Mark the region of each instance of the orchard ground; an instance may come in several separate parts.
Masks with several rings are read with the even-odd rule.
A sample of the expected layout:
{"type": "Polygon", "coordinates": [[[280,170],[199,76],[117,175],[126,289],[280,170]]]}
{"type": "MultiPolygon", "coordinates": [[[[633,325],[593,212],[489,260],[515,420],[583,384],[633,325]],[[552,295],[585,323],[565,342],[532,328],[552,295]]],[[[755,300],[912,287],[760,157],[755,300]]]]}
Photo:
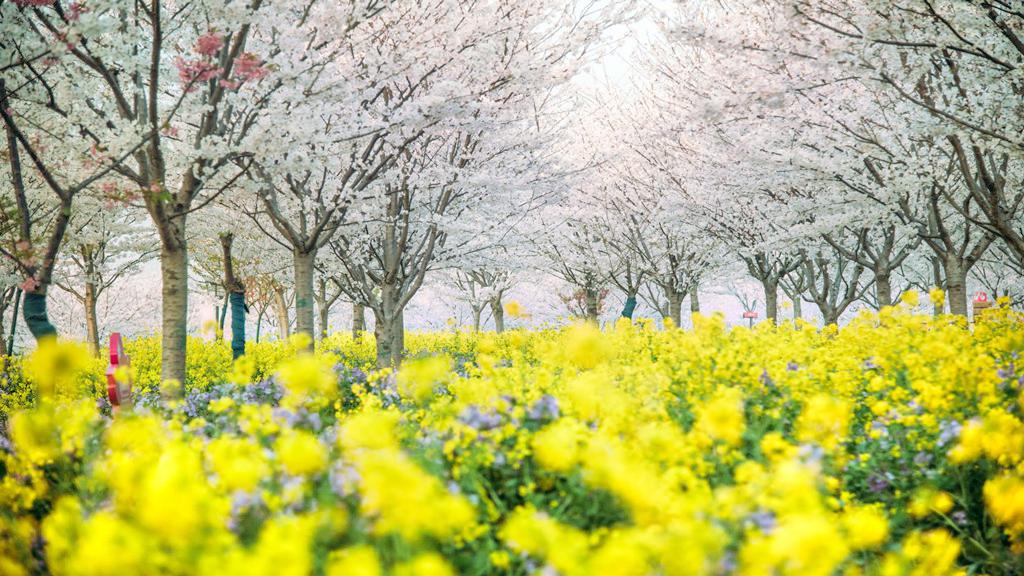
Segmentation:
{"type": "Polygon", "coordinates": [[[450,574],[1014,574],[1024,569],[1024,375],[1017,371],[1024,342],[1024,316],[1001,306],[970,327],[962,317],[916,315],[913,292],[899,306],[863,313],[843,328],[790,324],[727,328],[720,316],[699,318],[694,330],[658,330],[644,322],[503,333],[427,333],[408,336],[409,357],[398,371],[375,371],[373,338],[334,334],[310,353],[302,341],[253,345],[234,363],[226,342],[191,340],[184,389],[160,383],[157,339],[131,341],[134,408],[113,410],[102,398],[104,365],[74,343],[48,343],[26,358],[7,358],[3,373],[5,426],[0,461],[0,572],[7,574],[450,574]]]}

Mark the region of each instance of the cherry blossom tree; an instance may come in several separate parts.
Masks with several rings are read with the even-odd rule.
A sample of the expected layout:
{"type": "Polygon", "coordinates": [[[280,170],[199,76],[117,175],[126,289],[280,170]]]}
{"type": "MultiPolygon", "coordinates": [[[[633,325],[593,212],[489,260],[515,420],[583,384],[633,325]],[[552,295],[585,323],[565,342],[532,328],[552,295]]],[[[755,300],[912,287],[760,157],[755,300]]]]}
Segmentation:
{"type": "Polygon", "coordinates": [[[274,112],[267,107],[271,96],[301,76],[317,73],[322,60],[329,60],[352,27],[382,9],[376,0],[343,4],[301,0],[270,3],[254,0],[247,2],[209,2],[185,10],[155,2],[128,7],[118,3],[90,5],[53,3],[6,2],[0,8],[0,37],[4,38],[0,59],[7,81],[5,103],[0,108],[6,125],[43,179],[66,206],[78,191],[109,174],[143,205],[149,214],[160,237],[163,290],[162,377],[168,380],[184,381],[186,323],[188,303],[188,218],[248,174],[254,146],[260,145],[256,120],[274,112]],[[60,126],[69,146],[81,155],[89,154],[97,166],[95,173],[76,183],[60,183],[53,162],[47,162],[38,148],[39,126],[60,126]],[[28,129],[25,117],[40,118],[28,129]],[[80,90],[87,87],[89,96],[82,99],[80,90]]]}
{"type": "Polygon", "coordinates": [[[98,356],[100,347],[100,332],[97,305],[101,297],[117,283],[138,271],[140,266],[155,256],[157,247],[150,234],[140,223],[140,214],[108,199],[102,200],[86,195],[78,200],[68,227],[67,235],[52,282],[73,297],[83,308],[86,331],[86,342],[93,354],[98,356]]]}

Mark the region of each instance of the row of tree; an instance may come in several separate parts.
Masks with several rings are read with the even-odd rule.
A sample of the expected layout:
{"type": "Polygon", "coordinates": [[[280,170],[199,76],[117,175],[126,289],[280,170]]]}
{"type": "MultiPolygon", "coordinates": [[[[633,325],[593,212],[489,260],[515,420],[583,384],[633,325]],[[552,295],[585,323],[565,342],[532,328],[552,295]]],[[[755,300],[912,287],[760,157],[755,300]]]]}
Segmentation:
{"type": "Polygon", "coordinates": [[[968,279],[994,296],[1018,297],[1024,264],[1024,135],[1024,15],[1013,2],[968,2],[825,0],[735,0],[716,3],[680,2],[658,15],[662,32],[643,48],[636,64],[640,72],[628,90],[609,90],[597,98],[589,135],[607,151],[584,194],[588,211],[574,213],[564,277],[593,293],[603,280],[622,290],[627,301],[643,288],[643,279],[658,290],[665,315],[678,322],[681,299],[696,288],[745,274],[762,285],[767,317],[777,319],[780,289],[800,312],[801,301],[813,302],[825,323],[835,322],[855,305],[886,306],[908,287],[945,289],[950,313],[968,315],[968,279]]]}
{"type": "MultiPolygon", "coordinates": [[[[342,290],[374,314],[381,363],[393,363],[402,345],[402,313],[428,271],[445,253],[479,251],[521,206],[553,181],[557,171],[547,145],[562,98],[559,94],[621,11],[588,4],[451,0],[428,2],[290,0],[282,2],[220,0],[200,3],[0,1],[0,110],[6,135],[1,252],[24,293],[24,318],[38,339],[55,333],[46,313],[46,296],[59,260],[81,228],[82,245],[97,251],[96,220],[124,221],[143,211],[155,236],[161,272],[163,378],[183,379],[192,244],[253,228],[290,253],[296,330],[314,334],[314,279],[320,253],[328,248],[345,272],[342,290]]],[[[223,280],[228,293],[241,291],[244,273],[223,280]]]]}
{"type": "Polygon", "coordinates": [[[950,313],[967,315],[969,284],[1019,299],[1024,261],[1024,88],[1024,16],[1010,2],[938,3],[927,0],[763,0],[683,1],[639,12],[630,3],[442,0],[428,3],[378,0],[209,2],[191,5],[0,1],[0,108],[6,137],[0,203],[0,243],[6,286],[0,294],[0,314],[20,304],[34,336],[53,333],[45,308],[47,289],[59,285],[83,305],[88,340],[98,348],[97,303],[113,284],[133,275],[147,258],[160,259],[164,378],[183,378],[189,290],[198,288],[216,297],[221,329],[230,313],[233,335],[244,338],[246,309],[256,314],[257,338],[268,315],[282,338],[293,330],[323,337],[338,301],[350,303],[353,331],[373,325],[381,366],[401,360],[406,310],[425,283],[456,293],[473,327],[505,328],[505,299],[543,272],[567,309],[589,319],[647,311],[682,325],[684,303],[698,313],[701,293],[735,293],[746,310],[755,305],[743,285],[757,282],[768,319],[778,320],[780,292],[800,315],[810,302],[825,323],[838,322],[858,306],[889,306],[906,289],[945,289],[950,313]],[[628,36],[635,46],[611,82],[599,74],[614,43],[628,36]]]}

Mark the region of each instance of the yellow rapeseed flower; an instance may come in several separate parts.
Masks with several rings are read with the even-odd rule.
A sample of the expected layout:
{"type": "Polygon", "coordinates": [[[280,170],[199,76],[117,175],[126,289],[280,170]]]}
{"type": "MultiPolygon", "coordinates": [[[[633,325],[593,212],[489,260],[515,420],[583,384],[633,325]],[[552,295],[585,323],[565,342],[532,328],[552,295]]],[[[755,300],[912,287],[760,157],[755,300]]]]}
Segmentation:
{"type": "Polygon", "coordinates": [[[571,419],[561,419],[537,432],[533,439],[532,448],[537,462],[543,467],[553,471],[564,472],[569,470],[578,463],[580,446],[585,431],[579,423],[571,419]]]}
{"type": "Polygon", "coordinates": [[[731,446],[739,446],[745,427],[743,393],[737,388],[723,388],[718,390],[710,400],[697,408],[697,417],[696,428],[702,433],[715,440],[719,440],[731,446]]]}
{"type": "Polygon", "coordinates": [[[325,576],[382,576],[383,573],[378,555],[375,549],[366,545],[358,545],[333,552],[328,560],[325,576]]]}
{"type": "Polygon", "coordinates": [[[311,475],[321,472],[326,468],[328,461],[328,455],[327,448],[311,433],[303,430],[293,429],[285,429],[281,433],[274,445],[275,451],[286,472],[293,475],[311,475]]]}
{"type": "Polygon", "coordinates": [[[427,552],[416,555],[412,560],[396,565],[394,572],[394,576],[454,576],[455,572],[442,556],[434,552],[427,552]]]}
{"type": "Polygon", "coordinates": [[[37,349],[24,361],[24,368],[26,376],[37,385],[40,395],[46,397],[58,394],[77,396],[90,390],[82,388],[83,376],[93,365],[93,359],[86,348],[79,343],[62,341],[52,338],[46,338],[39,342],[37,349]]]}

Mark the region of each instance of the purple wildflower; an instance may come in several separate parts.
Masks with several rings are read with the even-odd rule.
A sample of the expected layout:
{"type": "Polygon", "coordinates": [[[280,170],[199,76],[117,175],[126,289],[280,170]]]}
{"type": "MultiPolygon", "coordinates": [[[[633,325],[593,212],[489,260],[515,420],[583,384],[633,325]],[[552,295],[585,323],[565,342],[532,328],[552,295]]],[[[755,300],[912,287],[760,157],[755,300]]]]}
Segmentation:
{"type": "Polygon", "coordinates": [[[816,465],[820,463],[824,457],[824,451],[821,446],[808,444],[804,444],[799,447],[798,455],[807,463],[816,465]]]}
{"type": "Polygon", "coordinates": [[[486,412],[481,411],[476,405],[471,405],[462,411],[459,417],[459,421],[475,429],[483,431],[496,428],[502,424],[502,419],[500,415],[492,411],[486,412]]]}
{"type": "Polygon", "coordinates": [[[560,415],[560,411],[557,398],[549,394],[545,394],[530,407],[527,412],[527,418],[534,421],[552,420],[557,419],[560,415]]]}
{"type": "Polygon", "coordinates": [[[962,426],[957,420],[943,420],[939,426],[940,434],[936,442],[939,447],[943,446],[958,438],[962,430],[962,426]]]}
{"type": "Polygon", "coordinates": [[[888,489],[890,483],[888,479],[881,474],[875,473],[867,478],[868,488],[875,493],[880,493],[888,489]]]}
{"type": "Polygon", "coordinates": [[[777,522],[774,514],[772,511],[764,510],[759,510],[748,516],[747,520],[756,526],[765,534],[770,534],[775,529],[777,522]]]}

